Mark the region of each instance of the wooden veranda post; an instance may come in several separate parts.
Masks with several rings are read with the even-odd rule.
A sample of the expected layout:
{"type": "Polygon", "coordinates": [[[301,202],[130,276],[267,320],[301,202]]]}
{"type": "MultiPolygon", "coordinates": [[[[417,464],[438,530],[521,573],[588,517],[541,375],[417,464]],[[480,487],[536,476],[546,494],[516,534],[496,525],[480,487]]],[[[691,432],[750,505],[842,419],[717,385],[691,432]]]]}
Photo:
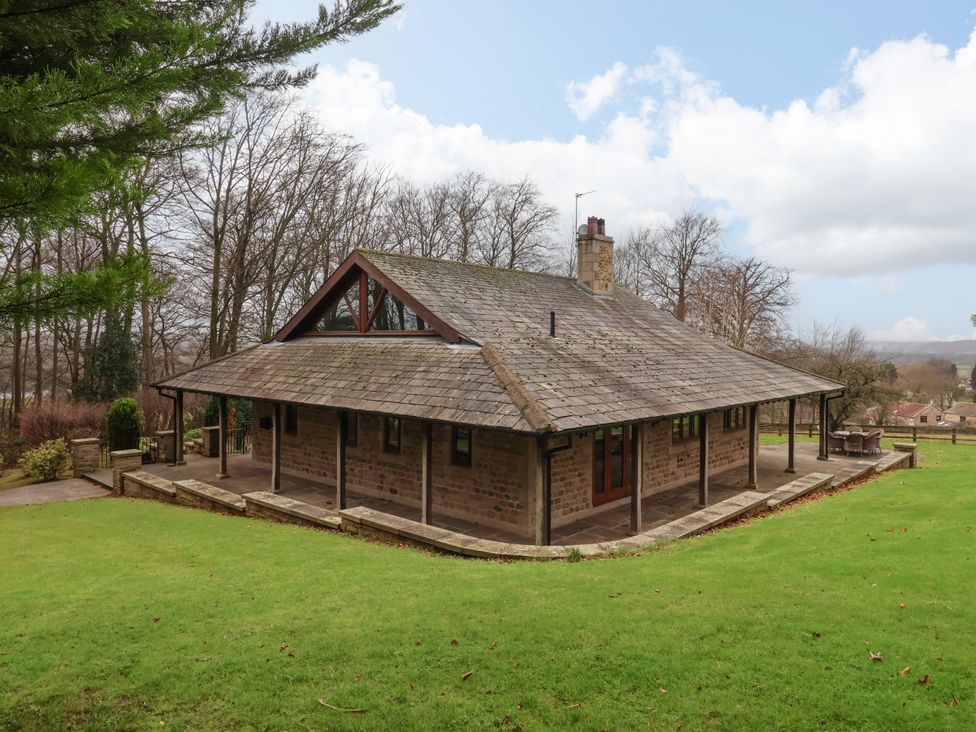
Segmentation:
{"type": "Polygon", "coordinates": [[[346,449],[348,429],[348,413],[343,411],[337,411],[336,470],[336,504],[337,510],[343,510],[347,507],[346,502],[346,449]]]}
{"type": "Polygon", "coordinates": [[[227,454],[228,444],[228,405],[226,396],[220,396],[218,400],[218,420],[219,428],[218,433],[219,447],[219,470],[217,474],[217,478],[225,478],[229,477],[228,468],[228,458],[227,454]]]}
{"type": "Polygon", "coordinates": [[[272,438],[271,493],[278,493],[280,490],[281,478],[281,453],[282,431],[282,413],[281,404],[277,402],[273,404],[272,415],[272,438]]]}
{"type": "Polygon", "coordinates": [[[642,518],[641,513],[643,461],[642,456],[643,428],[640,423],[632,427],[632,442],[631,457],[632,461],[631,472],[631,481],[632,485],[631,500],[630,531],[635,534],[640,533],[642,526],[642,518]]]}
{"type": "Polygon", "coordinates": [[[548,512],[546,504],[545,475],[546,449],[546,438],[539,436],[536,441],[534,452],[534,469],[530,475],[533,483],[532,489],[534,496],[534,538],[535,544],[539,546],[548,545],[549,541],[549,528],[547,524],[548,512]]]}
{"type": "Polygon", "coordinates": [[[432,445],[433,437],[432,433],[433,427],[429,422],[424,424],[423,429],[422,452],[422,474],[421,497],[421,522],[427,524],[432,524],[432,498],[431,494],[432,476],[432,445]]]}
{"type": "Polygon", "coordinates": [[[827,397],[826,393],[821,393],[819,403],[819,447],[818,460],[828,460],[827,423],[827,397]]]}
{"type": "Polygon", "coordinates": [[[753,404],[749,406],[748,427],[748,479],[747,488],[754,489],[758,487],[758,467],[757,463],[758,453],[758,404],[753,404]]]}
{"type": "Polygon", "coordinates": [[[796,433],[796,412],[797,400],[793,398],[788,400],[788,462],[786,470],[787,473],[795,473],[795,455],[796,433]]]}
{"type": "Polygon", "coordinates": [[[184,392],[178,389],[175,394],[174,403],[174,463],[177,465],[185,465],[184,450],[184,392]]]}
{"type": "MultiPolygon", "coordinates": [[[[707,413],[699,416],[700,421],[699,440],[699,489],[698,506],[707,508],[709,499],[708,493],[709,471],[708,416],[707,413]]],[[[753,481],[753,468],[750,466],[750,481],[753,481]]]]}

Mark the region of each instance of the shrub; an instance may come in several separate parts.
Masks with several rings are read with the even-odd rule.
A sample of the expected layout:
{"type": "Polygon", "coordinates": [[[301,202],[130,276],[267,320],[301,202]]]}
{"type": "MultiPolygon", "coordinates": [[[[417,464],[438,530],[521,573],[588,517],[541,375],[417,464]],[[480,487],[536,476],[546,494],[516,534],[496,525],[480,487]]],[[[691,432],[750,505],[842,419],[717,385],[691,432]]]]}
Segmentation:
{"type": "Polygon", "coordinates": [[[23,411],[20,418],[21,434],[25,447],[35,447],[44,442],[60,437],[66,440],[98,436],[103,429],[106,411],[105,405],[82,402],[62,402],[46,402],[41,406],[31,406],[23,411]]]}
{"type": "Polygon", "coordinates": [[[138,449],[142,428],[142,417],[135,399],[126,397],[115,400],[109,410],[106,417],[107,437],[110,450],[138,449]]]}
{"type": "Polygon", "coordinates": [[[57,480],[68,467],[69,463],[69,453],[67,444],[63,438],[58,438],[43,443],[37,447],[28,451],[21,457],[20,462],[28,476],[36,480],[45,481],[57,480]]]}
{"type": "Polygon", "coordinates": [[[184,432],[184,441],[190,441],[196,439],[202,438],[203,434],[203,428],[198,427],[196,428],[189,429],[184,432]]]}

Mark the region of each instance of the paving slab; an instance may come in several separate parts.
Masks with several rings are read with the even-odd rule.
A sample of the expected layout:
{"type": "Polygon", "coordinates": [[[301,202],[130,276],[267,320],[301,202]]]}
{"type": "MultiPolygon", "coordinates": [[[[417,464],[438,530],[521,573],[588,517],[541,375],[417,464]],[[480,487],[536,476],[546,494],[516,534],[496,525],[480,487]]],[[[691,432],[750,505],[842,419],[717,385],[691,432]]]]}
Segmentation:
{"type": "Polygon", "coordinates": [[[54,502],[103,497],[112,494],[109,490],[81,478],[69,479],[34,484],[0,491],[0,506],[36,505],[54,502]]]}

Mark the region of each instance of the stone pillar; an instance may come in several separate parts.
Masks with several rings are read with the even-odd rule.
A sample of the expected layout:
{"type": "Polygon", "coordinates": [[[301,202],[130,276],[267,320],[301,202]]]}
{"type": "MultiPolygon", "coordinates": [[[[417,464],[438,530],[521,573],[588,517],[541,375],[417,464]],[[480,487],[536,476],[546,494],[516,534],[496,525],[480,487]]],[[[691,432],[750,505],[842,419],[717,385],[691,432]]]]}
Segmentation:
{"type": "Polygon", "coordinates": [[[203,427],[202,452],[203,456],[212,458],[220,456],[220,426],[207,426],[203,427]]]}
{"type": "Polygon", "coordinates": [[[219,465],[217,478],[225,478],[229,477],[228,468],[228,421],[227,396],[220,396],[218,400],[218,447],[219,465]]]}
{"type": "Polygon", "coordinates": [[[96,438],[71,439],[70,447],[73,467],[73,478],[80,478],[83,474],[99,470],[101,461],[101,453],[100,440],[96,438]]]}
{"type": "MultiPolygon", "coordinates": [[[[703,508],[709,506],[709,497],[708,493],[709,487],[709,471],[708,414],[699,415],[700,440],[699,438],[699,487],[698,505],[703,508]]],[[[750,481],[754,481],[753,474],[753,470],[751,467],[750,472],[750,481]]]]}
{"type": "Polygon", "coordinates": [[[163,430],[156,433],[159,441],[160,455],[160,461],[166,464],[174,464],[176,459],[175,454],[175,443],[174,438],[175,432],[172,430],[163,430]]]}
{"type": "Polygon", "coordinates": [[[827,394],[820,394],[819,407],[819,443],[818,460],[829,460],[828,452],[827,431],[828,420],[827,419],[827,394]]]}
{"type": "Polygon", "coordinates": [[[432,475],[432,424],[428,422],[423,425],[422,437],[421,506],[421,521],[425,524],[432,524],[432,499],[431,495],[432,475]]]}
{"type": "Polygon", "coordinates": [[[790,473],[795,473],[795,455],[796,433],[796,412],[797,400],[793,398],[788,400],[788,464],[785,472],[790,473]]]}
{"type": "Polygon", "coordinates": [[[142,465],[142,451],[137,449],[130,449],[128,450],[119,450],[111,452],[113,472],[113,489],[116,494],[122,495],[123,491],[123,481],[122,474],[128,472],[140,469],[142,465]]]}
{"type": "Polygon", "coordinates": [[[630,531],[634,534],[640,533],[642,526],[642,487],[643,465],[643,424],[632,425],[632,436],[631,457],[632,461],[631,472],[631,502],[630,531]]]}
{"type": "Polygon", "coordinates": [[[748,441],[749,447],[747,488],[754,489],[758,487],[758,404],[753,404],[749,406],[748,421],[748,441]]]}
{"type": "Polygon", "coordinates": [[[178,389],[175,394],[174,403],[174,464],[179,465],[185,465],[184,452],[184,436],[185,432],[184,421],[184,409],[183,402],[184,392],[178,389]]]}
{"type": "Polygon", "coordinates": [[[910,453],[909,462],[909,468],[916,468],[918,456],[917,447],[916,443],[896,442],[892,444],[895,452],[905,452],[910,453]]]}
{"type": "Polygon", "coordinates": [[[337,510],[344,510],[346,507],[346,448],[348,428],[348,422],[346,413],[342,411],[337,411],[336,474],[336,504],[337,510]]]}

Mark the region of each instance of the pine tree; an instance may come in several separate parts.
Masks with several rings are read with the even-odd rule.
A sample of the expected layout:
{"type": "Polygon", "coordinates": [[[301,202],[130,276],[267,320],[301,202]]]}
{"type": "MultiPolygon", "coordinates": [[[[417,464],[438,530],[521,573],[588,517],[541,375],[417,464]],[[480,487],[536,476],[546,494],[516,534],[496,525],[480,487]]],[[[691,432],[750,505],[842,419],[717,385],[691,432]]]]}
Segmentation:
{"type": "Polygon", "coordinates": [[[976,401],[976,366],[975,364],[971,372],[970,381],[970,385],[974,392],[974,401],[976,401]]]}
{"type": "Polygon", "coordinates": [[[136,349],[131,334],[125,331],[121,318],[115,313],[110,312],[106,316],[104,328],[96,344],[87,351],[86,359],[85,379],[81,386],[78,396],[89,401],[98,402],[109,401],[132,393],[139,385],[139,378],[136,349]]]}

